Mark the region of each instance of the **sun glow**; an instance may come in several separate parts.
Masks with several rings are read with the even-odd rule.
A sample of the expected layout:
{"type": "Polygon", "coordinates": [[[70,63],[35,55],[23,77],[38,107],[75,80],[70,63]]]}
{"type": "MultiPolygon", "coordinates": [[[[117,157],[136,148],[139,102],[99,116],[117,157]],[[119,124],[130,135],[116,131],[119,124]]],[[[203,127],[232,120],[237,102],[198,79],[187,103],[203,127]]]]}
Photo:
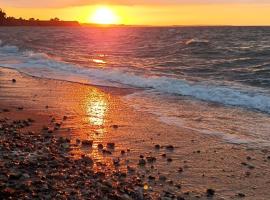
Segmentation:
{"type": "Polygon", "coordinates": [[[96,9],[90,18],[90,21],[97,24],[115,24],[119,23],[119,18],[112,9],[111,9],[107,7],[100,7],[96,9]]]}

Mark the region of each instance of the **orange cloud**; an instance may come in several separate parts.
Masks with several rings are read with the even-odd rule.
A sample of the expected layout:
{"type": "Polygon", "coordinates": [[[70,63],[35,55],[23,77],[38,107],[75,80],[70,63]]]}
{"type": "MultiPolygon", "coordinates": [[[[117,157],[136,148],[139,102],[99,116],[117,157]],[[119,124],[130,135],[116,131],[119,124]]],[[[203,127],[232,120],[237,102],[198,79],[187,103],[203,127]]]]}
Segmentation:
{"type": "Polygon", "coordinates": [[[251,3],[258,4],[270,4],[270,0],[47,0],[43,1],[35,0],[0,0],[1,6],[18,7],[34,7],[38,8],[51,7],[57,8],[75,6],[91,5],[100,4],[126,5],[158,5],[162,4],[167,5],[192,4],[227,4],[232,3],[239,4],[237,3],[246,4],[253,4],[251,3]]]}

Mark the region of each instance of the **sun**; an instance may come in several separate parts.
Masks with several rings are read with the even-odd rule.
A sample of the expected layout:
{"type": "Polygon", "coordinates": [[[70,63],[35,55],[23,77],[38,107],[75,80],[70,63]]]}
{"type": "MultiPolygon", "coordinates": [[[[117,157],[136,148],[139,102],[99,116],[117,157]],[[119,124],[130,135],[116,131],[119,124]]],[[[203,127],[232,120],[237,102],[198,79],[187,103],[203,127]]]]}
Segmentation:
{"type": "Polygon", "coordinates": [[[117,24],[119,22],[119,18],[111,8],[103,6],[105,7],[100,7],[96,9],[90,18],[90,21],[97,24],[117,24]]]}

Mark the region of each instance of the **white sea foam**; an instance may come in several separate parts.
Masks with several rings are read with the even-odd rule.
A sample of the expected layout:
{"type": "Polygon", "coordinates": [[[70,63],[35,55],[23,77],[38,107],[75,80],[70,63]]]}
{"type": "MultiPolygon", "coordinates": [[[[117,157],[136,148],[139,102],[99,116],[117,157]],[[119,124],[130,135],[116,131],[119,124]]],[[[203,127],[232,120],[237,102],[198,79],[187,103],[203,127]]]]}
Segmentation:
{"type": "Polygon", "coordinates": [[[115,83],[148,89],[152,89],[159,92],[168,94],[189,96],[200,100],[214,102],[232,106],[237,106],[259,110],[265,112],[270,113],[270,95],[253,90],[220,86],[211,84],[191,82],[174,78],[153,76],[146,76],[117,69],[104,69],[79,66],[54,59],[43,53],[37,53],[30,51],[20,51],[17,46],[3,45],[0,48],[0,65],[17,69],[35,76],[61,79],[71,81],[81,81],[95,84],[96,83],[100,84],[102,83],[112,85],[115,83]]]}

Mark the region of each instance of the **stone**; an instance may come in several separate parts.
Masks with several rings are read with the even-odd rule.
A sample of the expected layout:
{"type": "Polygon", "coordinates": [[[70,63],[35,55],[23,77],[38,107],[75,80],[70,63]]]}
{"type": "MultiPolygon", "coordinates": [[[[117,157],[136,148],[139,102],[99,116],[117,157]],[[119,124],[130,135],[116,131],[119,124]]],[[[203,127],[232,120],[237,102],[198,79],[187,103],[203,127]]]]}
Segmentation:
{"type": "Polygon", "coordinates": [[[236,195],[242,198],[246,196],[246,195],[242,193],[239,193],[236,195]]]}
{"type": "Polygon", "coordinates": [[[139,161],[139,165],[142,166],[143,166],[147,163],[146,162],[144,159],[140,159],[139,161]]]}
{"type": "Polygon", "coordinates": [[[107,143],[107,148],[114,149],[115,147],[115,143],[107,143]]]}
{"type": "Polygon", "coordinates": [[[206,192],[207,196],[210,197],[214,196],[215,194],[215,190],[210,188],[211,189],[207,189],[206,192]]]}
{"type": "Polygon", "coordinates": [[[84,140],[80,143],[84,146],[92,146],[93,145],[93,141],[91,140],[84,140]]]}
{"type": "Polygon", "coordinates": [[[168,150],[173,151],[174,149],[175,148],[171,145],[167,145],[166,148],[168,150]]]}

